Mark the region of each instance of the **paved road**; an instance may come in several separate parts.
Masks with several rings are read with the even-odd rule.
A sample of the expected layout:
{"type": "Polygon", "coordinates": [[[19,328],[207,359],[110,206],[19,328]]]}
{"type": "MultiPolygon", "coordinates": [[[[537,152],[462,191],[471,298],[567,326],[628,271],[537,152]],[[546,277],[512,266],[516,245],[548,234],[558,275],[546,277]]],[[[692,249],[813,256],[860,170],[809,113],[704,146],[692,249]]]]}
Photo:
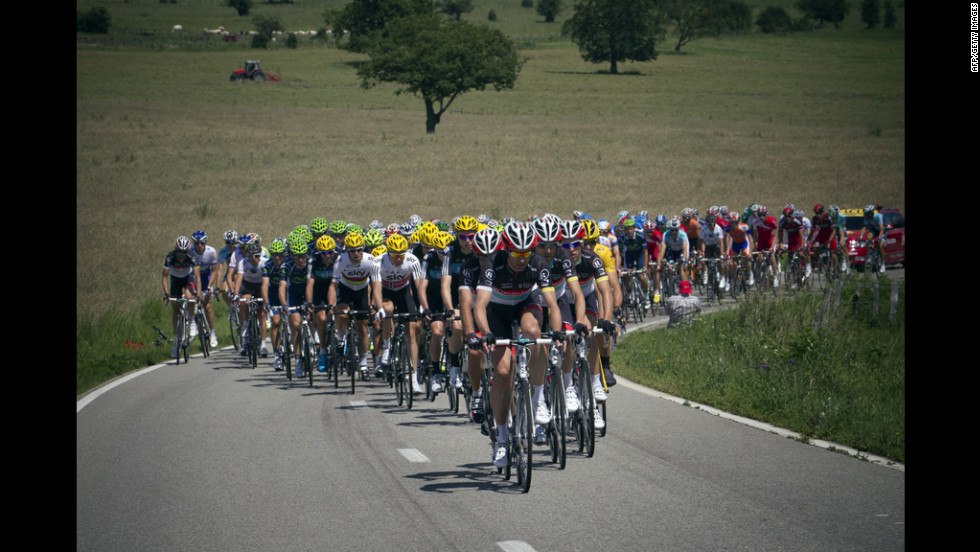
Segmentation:
{"type": "Polygon", "coordinates": [[[491,468],[489,440],[462,415],[449,413],[444,395],[434,403],[417,402],[411,411],[398,407],[386,383],[366,382],[354,396],[321,380],[312,388],[302,383],[290,383],[265,360],[253,371],[231,351],[219,351],[207,359],[193,358],[190,364],[166,365],[123,383],[79,409],[77,416],[77,551],[115,551],[496,550],[594,550],[899,551],[905,549],[905,471],[892,469],[819,448],[650,395],[625,381],[612,389],[608,408],[609,432],[598,442],[594,458],[570,452],[566,470],[558,470],[542,447],[535,452],[531,491],[524,495],[491,468]]]}

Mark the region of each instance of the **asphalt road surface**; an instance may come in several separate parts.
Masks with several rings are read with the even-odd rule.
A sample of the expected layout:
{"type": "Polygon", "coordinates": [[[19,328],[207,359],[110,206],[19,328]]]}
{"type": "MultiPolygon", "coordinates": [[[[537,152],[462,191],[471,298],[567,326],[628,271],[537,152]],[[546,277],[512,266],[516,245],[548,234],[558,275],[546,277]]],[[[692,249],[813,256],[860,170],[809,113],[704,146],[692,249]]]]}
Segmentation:
{"type": "Polygon", "coordinates": [[[526,495],[491,466],[489,441],[465,415],[449,413],[445,394],[430,403],[418,398],[411,410],[397,406],[393,391],[378,379],[361,383],[354,396],[320,377],[311,389],[305,381],[290,382],[264,358],[255,371],[229,349],[203,359],[151,369],[103,393],[80,399],[77,415],[77,492],[76,549],[91,552],[400,550],[523,551],[663,550],[680,551],[900,551],[905,549],[905,472],[781,436],[654,396],[625,381],[610,390],[607,431],[590,459],[570,445],[566,469],[552,465],[546,445],[535,447],[531,489],[526,495]]]}

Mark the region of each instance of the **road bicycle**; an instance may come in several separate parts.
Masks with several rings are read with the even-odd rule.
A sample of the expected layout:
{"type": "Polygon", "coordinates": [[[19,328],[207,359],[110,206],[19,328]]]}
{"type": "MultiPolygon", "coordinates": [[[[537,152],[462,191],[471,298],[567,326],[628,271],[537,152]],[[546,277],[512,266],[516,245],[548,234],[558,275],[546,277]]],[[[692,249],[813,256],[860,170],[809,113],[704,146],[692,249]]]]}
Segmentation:
{"type": "Polygon", "coordinates": [[[413,373],[411,361],[411,352],[406,325],[420,318],[421,314],[401,313],[396,313],[391,316],[394,326],[390,343],[388,364],[383,366],[389,385],[394,388],[398,405],[406,404],[406,408],[411,409],[413,405],[413,391],[412,387],[413,373]]]}
{"type": "Polygon", "coordinates": [[[188,361],[189,355],[188,351],[190,342],[190,319],[188,311],[190,305],[198,302],[194,299],[189,299],[184,296],[179,298],[169,298],[168,301],[174,301],[180,304],[177,315],[177,322],[175,331],[174,342],[178,344],[176,360],[176,364],[180,365],[180,360],[183,355],[185,365],[188,361]]]}
{"type": "Polygon", "coordinates": [[[806,264],[802,255],[796,250],[786,250],[786,259],[784,267],[785,274],[784,281],[788,287],[796,289],[802,289],[807,287],[809,282],[806,273],[806,264]]]}
{"type": "MultiPolygon", "coordinates": [[[[449,351],[449,341],[452,335],[454,321],[461,320],[461,317],[454,315],[454,310],[432,315],[433,320],[443,320],[445,329],[442,341],[440,356],[439,368],[443,376],[443,389],[447,396],[449,403],[449,412],[459,413],[460,400],[465,394],[465,381],[463,387],[455,387],[449,379],[449,375],[452,365],[451,355],[449,351]]],[[[457,354],[459,358],[460,377],[461,381],[466,370],[467,356],[462,348],[457,354]]]]}
{"type": "Polygon", "coordinates": [[[259,309],[263,308],[264,299],[254,296],[247,299],[238,299],[238,302],[245,302],[248,306],[248,315],[244,328],[245,344],[249,364],[252,369],[256,369],[262,341],[260,336],[259,321],[259,309]]]}
{"type": "MultiPolygon", "coordinates": [[[[596,435],[595,422],[596,412],[600,405],[595,398],[592,385],[591,370],[588,358],[590,339],[572,332],[572,350],[574,355],[573,370],[573,383],[579,396],[580,406],[577,412],[570,417],[569,432],[574,434],[577,442],[578,452],[585,453],[588,458],[594,456],[596,435]]],[[[593,333],[602,333],[601,329],[594,328],[593,333]]],[[[605,408],[603,403],[601,408],[605,408]]]]}
{"type": "MultiPolygon", "coordinates": [[[[203,306],[199,306],[196,310],[193,318],[198,330],[198,337],[202,350],[203,357],[206,358],[210,356],[211,349],[210,344],[210,339],[211,329],[203,306]]],[[[203,304],[203,299],[213,292],[209,289],[203,293],[201,304],[203,304]]]]}
{"type": "Polygon", "coordinates": [[[831,256],[832,254],[829,244],[819,244],[813,248],[812,263],[812,272],[814,277],[821,276],[822,280],[825,285],[830,285],[838,276],[834,270],[834,262],[831,256]]]}
{"type": "MultiPolygon", "coordinates": [[[[504,471],[506,480],[510,478],[512,465],[516,467],[517,475],[517,483],[525,493],[529,491],[532,473],[532,464],[531,457],[535,422],[532,413],[529,374],[530,347],[536,345],[552,345],[554,341],[550,338],[529,339],[525,338],[509,339],[496,338],[493,345],[512,347],[513,384],[514,388],[509,427],[510,431],[510,441],[507,445],[508,453],[506,468],[498,468],[498,472],[504,471]]],[[[495,433],[490,435],[495,438],[495,433]]]]}
{"type": "MultiPolygon", "coordinates": [[[[351,395],[356,393],[356,380],[359,369],[359,334],[355,321],[362,320],[368,320],[373,310],[349,310],[335,313],[339,315],[344,315],[348,317],[347,327],[343,344],[338,347],[340,355],[336,370],[342,367],[345,374],[350,375],[351,395]]],[[[361,373],[362,381],[367,377],[361,373]]],[[[339,371],[336,380],[339,385],[339,371]]]]}
{"type": "Polygon", "coordinates": [[[755,276],[760,293],[768,290],[774,295],[778,294],[779,288],[776,281],[778,274],[778,262],[773,263],[776,253],[772,250],[764,250],[753,253],[754,256],[753,261],[758,264],[758,268],[759,274],[755,276]],[[772,268],[775,263],[776,268],[772,268]]]}
{"type": "Polygon", "coordinates": [[[701,260],[704,268],[702,279],[707,279],[703,289],[708,301],[720,305],[724,291],[721,282],[721,264],[725,261],[721,258],[705,258],[701,260]]]}
{"type": "Polygon", "coordinates": [[[460,318],[454,316],[454,310],[436,313],[429,313],[429,323],[425,324],[426,331],[420,347],[419,374],[419,381],[425,390],[427,399],[431,402],[435,400],[439,392],[433,390],[432,385],[434,377],[439,376],[442,381],[442,388],[449,397],[451,411],[458,406],[458,396],[455,389],[451,389],[447,380],[448,374],[446,369],[450,363],[448,356],[448,340],[451,335],[452,327],[452,321],[460,318]],[[429,344],[432,337],[431,322],[444,321],[444,331],[440,348],[440,358],[434,369],[430,357],[429,344]]]}
{"type": "Polygon", "coordinates": [[[551,347],[549,351],[545,395],[551,415],[551,420],[546,429],[547,440],[551,454],[551,461],[558,464],[559,469],[565,469],[566,465],[568,416],[565,398],[562,374],[562,352],[556,347],[551,347]]]}
{"type": "Polygon", "coordinates": [[[243,327],[239,318],[239,311],[237,302],[233,297],[228,308],[228,321],[233,348],[236,353],[240,352],[240,350],[242,343],[242,337],[243,327]]]}
{"type": "Polygon", "coordinates": [[[661,285],[663,300],[664,300],[678,293],[679,274],[676,261],[665,261],[662,266],[660,281],[661,285]]]}
{"type": "Polygon", "coordinates": [[[626,312],[627,318],[632,317],[635,323],[641,323],[645,316],[644,299],[637,281],[638,275],[644,272],[642,269],[628,269],[623,272],[624,275],[629,275],[628,284],[624,286],[623,299],[623,307],[626,312]]]}
{"type": "Polygon", "coordinates": [[[881,269],[883,261],[879,249],[879,237],[875,237],[865,241],[866,251],[865,264],[866,270],[870,270],[872,274],[878,274],[881,269]]]}
{"type": "Polygon", "coordinates": [[[292,358],[292,331],[289,319],[292,312],[294,312],[303,307],[289,307],[281,306],[277,308],[280,317],[278,337],[278,341],[275,345],[275,350],[279,352],[280,364],[279,369],[285,370],[286,376],[288,381],[292,381],[293,375],[291,368],[292,358]]]}
{"type": "Polygon", "coordinates": [[[749,288],[748,283],[750,267],[747,264],[747,257],[739,254],[734,254],[730,257],[732,265],[729,292],[734,300],[738,301],[740,295],[746,296],[749,288]]]}

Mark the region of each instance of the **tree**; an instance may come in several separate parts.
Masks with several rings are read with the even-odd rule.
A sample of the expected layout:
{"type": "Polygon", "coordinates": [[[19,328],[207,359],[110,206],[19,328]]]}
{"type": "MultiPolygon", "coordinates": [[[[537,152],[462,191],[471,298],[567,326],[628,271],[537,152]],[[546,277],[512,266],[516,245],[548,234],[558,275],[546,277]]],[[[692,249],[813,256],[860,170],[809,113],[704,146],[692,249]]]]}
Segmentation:
{"type": "Polygon", "coordinates": [[[578,46],[584,60],[593,63],[610,62],[610,73],[617,74],[619,61],[644,61],[655,60],[658,54],[655,48],[656,42],[664,37],[664,22],[661,12],[655,9],[654,0],[577,0],[574,5],[574,15],[563,24],[562,34],[570,37],[578,46]]]}
{"type": "Polygon", "coordinates": [[[83,32],[101,34],[107,34],[111,23],[111,17],[106,7],[96,6],[85,12],[77,11],[77,32],[83,32]]]}
{"type": "Polygon", "coordinates": [[[472,0],[444,0],[438,3],[439,11],[454,18],[456,21],[460,21],[462,13],[469,13],[474,9],[472,0]]]}
{"type": "Polygon", "coordinates": [[[884,18],[884,28],[891,29],[895,27],[896,21],[896,16],[895,9],[891,1],[892,0],[885,0],[884,5],[883,3],[885,13],[884,18]]]}
{"type": "Polygon", "coordinates": [[[872,29],[876,27],[880,21],[880,9],[878,0],[862,0],[861,17],[862,22],[866,24],[866,29],[872,29]]]}
{"type": "Polygon", "coordinates": [[[328,10],[325,15],[327,25],[333,29],[333,35],[339,38],[349,31],[349,40],[345,43],[338,43],[338,47],[354,52],[365,53],[381,32],[391,21],[413,15],[436,14],[436,8],[433,0],[353,0],[341,10],[328,10]]]}
{"type": "Polygon", "coordinates": [[[762,10],[756,20],[756,23],[760,28],[763,33],[784,32],[788,30],[792,27],[792,21],[785,9],[779,6],[769,6],[762,10]]]}
{"type": "Polygon", "coordinates": [[[537,13],[545,18],[545,22],[549,23],[553,23],[558,14],[563,10],[563,4],[562,0],[538,0],[536,6],[537,13]]]}
{"type": "Polygon", "coordinates": [[[833,23],[835,28],[839,28],[841,23],[850,12],[850,5],[848,0],[798,0],[796,6],[803,14],[804,18],[818,21],[820,25],[826,22],[833,23]]]}
{"type": "Polygon", "coordinates": [[[231,7],[235,8],[239,16],[244,16],[248,14],[253,6],[253,0],[228,0],[227,5],[231,7]]]}
{"type": "Polygon", "coordinates": [[[368,50],[369,60],[357,70],[365,89],[379,82],[389,82],[402,84],[394,93],[411,93],[422,98],[425,104],[427,133],[433,133],[443,114],[460,94],[470,90],[485,90],[488,86],[498,90],[512,88],[523,63],[518,57],[514,43],[498,30],[463,22],[446,21],[434,13],[397,19],[388,23],[368,50]]]}

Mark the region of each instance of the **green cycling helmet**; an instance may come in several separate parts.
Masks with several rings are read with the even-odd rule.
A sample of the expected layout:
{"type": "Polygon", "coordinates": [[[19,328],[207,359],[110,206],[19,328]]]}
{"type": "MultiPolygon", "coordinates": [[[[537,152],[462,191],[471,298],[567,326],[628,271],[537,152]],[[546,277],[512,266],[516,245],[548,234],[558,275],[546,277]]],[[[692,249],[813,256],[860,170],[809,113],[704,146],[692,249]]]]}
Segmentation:
{"type": "Polygon", "coordinates": [[[347,233],[352,234],[363,234],[363,229],[358,225],[353,223],[349,223],[346,227],[347,233]]]}
{"type": "Polygon", "coordinates": [[[280,237],[281,238],[277,238],[270,244],[269,249],[270,254],[276,255],[284,253],[286,248],[286,243],[285,239],[280,237]]]}
{"type": "Polygon", "coordinates": [[[373,249],[378,246],[382,245],[384,241],[384,236],[377,230],[372,228],[367,231],[364,235],[366,249],[373,249]]]}
{"type": "Polygon", "coordinates": [[[327,232],[328,228],[328,224],[325,218],[321,217],[316,217],[311,221],[310,228],[311,232],[316,233],[322,234],[327,232]]]}
{"type": "Polygon", "coordinates": [[[341,220],[333,221],[329,226],[329,232],[333,234],[344,234],[347,230],[347,223],[341,220]]]}

